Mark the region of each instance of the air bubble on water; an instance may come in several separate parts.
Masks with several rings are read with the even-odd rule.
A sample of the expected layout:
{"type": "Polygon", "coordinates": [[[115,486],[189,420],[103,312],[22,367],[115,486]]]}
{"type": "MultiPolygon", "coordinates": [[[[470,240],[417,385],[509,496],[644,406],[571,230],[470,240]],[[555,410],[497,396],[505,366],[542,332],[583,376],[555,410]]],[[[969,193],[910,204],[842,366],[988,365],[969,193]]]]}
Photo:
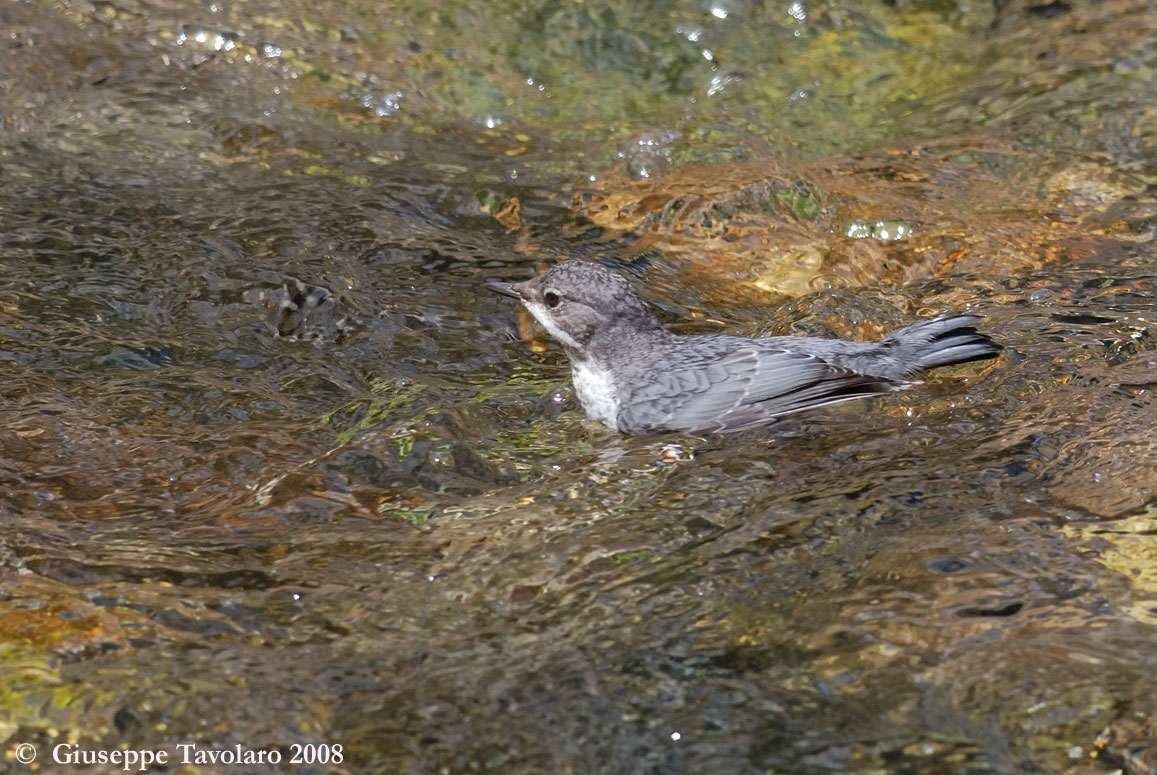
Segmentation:
{"type": "Polygon", "coordinates": [[[911,226],[897,221],[883,220],[872,222],[856,219],[848,223],[844,228],[843,232],[846,237],[854,239],[872,238],[884,241],[899,241],[912,236],[914,230],[911,226]]]}
{"type": "Polygon", "coordinates": [[[714,76],[711,80],[706,90],[706,95],[710,97],[719,93],[739,79],[731,73],[724,73],[714,76]]]}

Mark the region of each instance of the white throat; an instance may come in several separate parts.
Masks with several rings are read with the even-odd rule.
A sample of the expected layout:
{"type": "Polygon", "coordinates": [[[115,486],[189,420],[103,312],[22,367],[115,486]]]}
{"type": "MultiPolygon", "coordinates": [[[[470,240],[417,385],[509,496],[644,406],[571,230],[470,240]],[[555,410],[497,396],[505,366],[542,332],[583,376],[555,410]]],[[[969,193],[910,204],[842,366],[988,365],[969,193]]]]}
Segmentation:
{"type": "Polygon", "coordinates": [[[541,303],[524,301],[524,305],[549,334],[566,347],[572,366],[572,380],[576,395],[588,417],[602,422],[613,430],[618,430],[617,419],[620,405],[617,388],[612,374],[592,360],[583,357],[583,349],[579,342],[556,325],[545,306],[541,303]]]}
{"type": "Polygon", "coordinates": [[[569,348],[577,351],[582,349],[580,345],[573,337],[555,325],[543,303],[524,301],[524,305],[540,324],[557,340],[569,348]]]}

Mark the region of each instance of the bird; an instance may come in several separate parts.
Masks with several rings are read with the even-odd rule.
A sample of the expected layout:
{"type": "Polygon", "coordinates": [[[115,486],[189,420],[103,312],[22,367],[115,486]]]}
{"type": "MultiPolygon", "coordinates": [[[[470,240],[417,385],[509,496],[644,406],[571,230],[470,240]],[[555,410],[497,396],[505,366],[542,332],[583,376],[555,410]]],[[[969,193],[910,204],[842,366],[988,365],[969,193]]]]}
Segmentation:
{"type": "Polygon", "coordinates": [[[486,281],[486,289],[517,299],[564,349],[571,365],[574,391],[586,415],[625,435],[657,432],[722,433],[761,427],[787,414],[904,389],[920,371],[997,356],[1002,347],[976,329],[979,315],[959,314],[921,320],[873,342],[801,336],[748,337],[720,334],[676,335],[663,327],[624,275],[599,263],[574,259],[560,262],[544,273],[524,282],[486,281]]]}

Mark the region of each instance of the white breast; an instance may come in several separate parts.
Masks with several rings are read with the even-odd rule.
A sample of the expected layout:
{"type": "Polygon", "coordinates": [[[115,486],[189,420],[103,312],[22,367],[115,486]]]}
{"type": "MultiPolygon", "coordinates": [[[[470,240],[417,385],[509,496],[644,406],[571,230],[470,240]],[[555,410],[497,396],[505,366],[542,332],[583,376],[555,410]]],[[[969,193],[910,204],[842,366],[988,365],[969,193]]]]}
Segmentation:
{"type": "Polygon", "coordinates": [[[589,360],[573,360],[572,365],[572,379],[576,394],[586,414],[591,418],[602,422],[613,430],[618,430],[617,418],[619,411],[619,401],[616,387],[612,374],[589,360]]]}

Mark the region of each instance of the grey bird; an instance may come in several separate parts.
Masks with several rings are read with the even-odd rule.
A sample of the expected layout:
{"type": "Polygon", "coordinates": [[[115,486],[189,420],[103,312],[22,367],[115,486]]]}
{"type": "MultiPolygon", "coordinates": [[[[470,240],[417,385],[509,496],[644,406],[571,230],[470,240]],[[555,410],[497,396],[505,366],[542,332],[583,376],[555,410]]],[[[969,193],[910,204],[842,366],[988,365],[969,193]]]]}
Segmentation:
{"type": "Polygon", "coordinates": [[[520,300],[540,324],[563,346],[570,361],[575,392],[586,414],[620,432],[630,434],[667,431],[722,432],[756,428],[786,414],[903,389],[914,375],[927,369],[994,357],[1002,348],[973,327],[981,318],[965,314],[923,320],[893,332],[877,342],[790,336],[752,338],[716,334],[684,336],[666,332],[624,276],[599,264],[570,259],[531,280],[515,283],[488,281],[486,288],[520,300]]]}

